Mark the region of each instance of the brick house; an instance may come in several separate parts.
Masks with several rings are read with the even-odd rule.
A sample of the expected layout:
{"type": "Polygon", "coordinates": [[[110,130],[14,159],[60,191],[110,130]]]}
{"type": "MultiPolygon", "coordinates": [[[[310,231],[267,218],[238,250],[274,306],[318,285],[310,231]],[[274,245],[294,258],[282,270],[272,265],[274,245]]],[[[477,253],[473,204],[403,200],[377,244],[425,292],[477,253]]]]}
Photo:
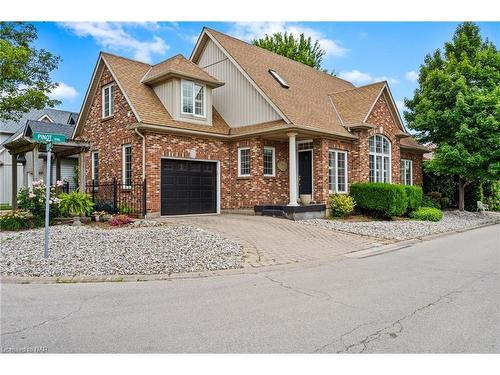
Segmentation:
{"type": "Polygon", "coordinates": [[[422,184],[422,156],[427,150],[407,133],[386,82],[380,82],[361,87],[208,28],[204,28],[189,59],[180,54],[155,65],[151,65],[106,53],[100,53],[75,130],[74,138],[91,143],[90,150],[80,156],[81,181],[108,181],[116,176],[124,193],[130,185],[146,181],[146,207],[148,215],[215,213],[230,209],[248,209],[258,205],[277,204],[295,206],[308,201],[324,204],[331,192],[348,193],[350,183],[358,181],[375,181],[410,184],[422,184]]]}

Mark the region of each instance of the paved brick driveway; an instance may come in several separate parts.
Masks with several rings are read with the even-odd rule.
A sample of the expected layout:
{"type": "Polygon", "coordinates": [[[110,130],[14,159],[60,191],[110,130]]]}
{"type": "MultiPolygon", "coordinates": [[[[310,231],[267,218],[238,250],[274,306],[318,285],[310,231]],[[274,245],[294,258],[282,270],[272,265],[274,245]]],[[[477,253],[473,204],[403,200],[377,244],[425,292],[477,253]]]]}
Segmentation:
{"type": "Polygon", "coordinates": [[[216,216],[202,216],[167,218],[157,219],[175,224],[190,225],[221,233],[224,237],[234,239],[241,243],[245,249],[246,258],[245,267],[259,267],[309,261],[315,261],[338,258],[347,253],[387,243],[386,241],[304,224],[285,219],[260,216],[232,214],[223,214],[216,216]]]}

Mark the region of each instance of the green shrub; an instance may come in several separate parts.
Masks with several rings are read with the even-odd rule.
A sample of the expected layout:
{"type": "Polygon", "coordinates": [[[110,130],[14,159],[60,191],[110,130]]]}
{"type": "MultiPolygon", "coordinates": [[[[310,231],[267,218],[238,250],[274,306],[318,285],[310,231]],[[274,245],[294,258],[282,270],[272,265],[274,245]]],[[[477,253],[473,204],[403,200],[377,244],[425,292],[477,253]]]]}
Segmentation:
{"type": "Polygon", "coordinates": [[[412,186],[406,185],[404,186],[407,198],[407,213],[416,210],[421,207],[422,202],[423,192],[422,188],[419,186],[412,186]]]}
{"type": "Polygon", "coordinates": [[[90,198],[86,193],[75,192],[77,191],[68,194],[64,193],[60,195],[60,202],[59,207],[62,215],[67,216],[88,216],[92,213],[94,205],[90,198]]]}
{"type": "Polygon", "coordinates": [[[132,207],[131,207],[126,204],[123,204],[119,206],[119,213],[122,214],[134,214],[136,210],[132,207]]]}
{"type": "Polygon", "coordinates": [[[425,194],[422,198],[421,208],[422,207],[430,207],[439,209],[441,208],[439,204],[435,202],[435,201],[426,195],[425,194]]]}
{"type": "Polygon", "coordinates": [[[112,214],[116,214],[118,213],[118,209],[114,206],[113,202],[106,201],[104,200],[96,200],[94,207],[95,212],[96,211],[105,211],[108,213],[112,214]]]}
{"type": "Polygon", "coordinates": [[[440,203],[442,207],[458,207],[458,176],[450,176],[438,175],[430,171],[428,167],[428,161],[424,161],[423,166],[423,189],[425,194],[431,192],[440,192],[442,195],[442,200],[440,203]]]}
{"type": "Polygon", "coordinates": [[[399,216],[403,215],[407,209],[408,202],[406,194],[405,187],[401,185],[381,183],[355,183],[351,185],[351,195],[356,203],[356,205],[366,213],[376,216],[384,217],[399,216]]]}
{"type": "Polygon", "coordinates": [[[409,216],[414,219],[416,220],[425,221],[440,221],[442,218],[443,214],[441,210],[437,208],[429,207],[421,207],[415,211],[411,212],[409,216]]]}
{"type": "Polygon", "coordinates": [[[21,210],[14,210],[4,215],[0,216],[0,229],[7,231],[15,231],[32,227],[33,225],[33,215],[29,211],[21,210]]]}
{"type": "Polygon", "coordinates": [[[438,192],[428,192],[430,193],[426,193],[423,199],[421,206],[426,207],[432,207],[440,209],[443,207],[442,203],[443,197],[442,199],[442,194],[438,192]]]}
{"type": "Polygon", "coordinates": [[[10,204],[6,203],[1,203],[0,206],[0,210],[11,210],[12,208],[12,206],[10,204]]]}
{"type": "Polygon", "coordinates": [[[484,199],[486,204],[488,204],[490,210],[500,212],[500,180],[498,181],[492,181],[491,183],[487,184],[483,187],[484,193],[484,199]]]}
{"type": "Polygon", "coordinates": [[[332,194],[329,198],[329,204],[331,211],[332,216],[337,217],[344,217],[348,216],[353,212],[355,205],[355,201],[351,196],[344,194],[332,194]]]}

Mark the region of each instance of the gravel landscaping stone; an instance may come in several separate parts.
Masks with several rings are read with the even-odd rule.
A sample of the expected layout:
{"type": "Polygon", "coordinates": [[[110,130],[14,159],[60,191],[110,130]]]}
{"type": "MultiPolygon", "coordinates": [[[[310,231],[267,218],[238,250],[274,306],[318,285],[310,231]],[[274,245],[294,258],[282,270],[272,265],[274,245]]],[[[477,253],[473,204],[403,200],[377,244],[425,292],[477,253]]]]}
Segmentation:
{"type": "Polygon", "coordinates": [[[303,221],[303,225],[318,225],[336,230],[357,234],[394,240],[403,240],[417,238],[439,233],[468,229],[491,223],[500,222],[500,215],[497,213],[477,213],[454,211],[444,211],[443,219],[438,222],[406,220],[356,222],[340,220],[331,220],[319,219],[303,221]]]}
{"type": "Polygon", "coordinates": [[[0,274],[6,276],[83,276],[168,274],[172,273],[210,271],[241,267],[243,254],[241,246],[234,241],[225,239],[218,234],[201,229],[188,226],[149,226],[139,225],[109,229],[92,228],[87,226],[77,227],[63,225],[50,227],[50,251],[48,259],[43,258],[43,229],[38,229],[20,232],[2,232],[0,236],[0,274]]]}

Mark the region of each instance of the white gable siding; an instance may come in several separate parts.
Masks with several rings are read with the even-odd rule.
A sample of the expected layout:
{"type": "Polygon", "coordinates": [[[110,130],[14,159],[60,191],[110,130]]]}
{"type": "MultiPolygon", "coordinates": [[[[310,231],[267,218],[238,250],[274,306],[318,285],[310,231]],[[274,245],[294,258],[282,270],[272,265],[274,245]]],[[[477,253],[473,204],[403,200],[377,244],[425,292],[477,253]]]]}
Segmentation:
{"type": "Polygon", "coordinates": [[[212,89],[206,87],[206,118],[201,118],[188,115],[183,115],[181,112],[181,80],[177,78],[173,78],[163,82],[159,83],[153,86],[153,90],[172,117],[176,120],[197,124],[208,125],[212,125],[212,89]]]}
{"type": "Polygon", "coordinates": [[[281,117],[244,76],[237,68],[216,45],[212,40],[209,40],[201,54],[198,63],[200,67],[219,80],[225,83],[224,86],[214,89],[212,93],[213,105],[218,111],[230,127],[239,127],[282,119],[281,117]]]}

